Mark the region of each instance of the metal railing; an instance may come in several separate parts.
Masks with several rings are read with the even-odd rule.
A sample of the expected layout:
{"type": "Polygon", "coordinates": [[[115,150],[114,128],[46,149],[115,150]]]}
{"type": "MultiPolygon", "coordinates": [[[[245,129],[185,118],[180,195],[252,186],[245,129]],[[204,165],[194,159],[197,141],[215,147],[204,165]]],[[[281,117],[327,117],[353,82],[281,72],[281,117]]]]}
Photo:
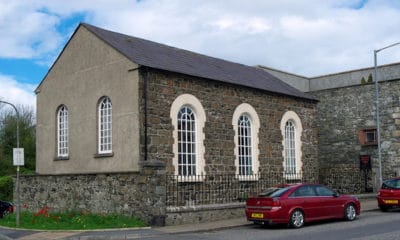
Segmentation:
{"type": "Polygon", "coordinates": [[[193,206],[213,204],[219,204],[239,202],[245,201],[248,197],[269,187],[281,184],[304,182],[317,182],[317,179],[305,178],[301,173],[292,174],[286,173],[271,172],[266,173],[242,176],[233,174],[213,174],[190,176],[167,175],[166,188],[167,188],[166,199],[166,206],[193,206]]]}
{"type": "Polygon", "coordinates": [[[371,173],[364,175],[358,168],[346,169],[337,168],[324,171],[324,176],[317,177],[299,173],[294,174],[278,172],[265,172],[258,174],[242,176],[233,174],[213,174],[190,176],[167,175],[166,184],[166,207],[194,206],[214,204],[221,204],[243,202],[249,197],[269,187],[278,185],[303,182],[314,183],[321,183],[326,185],[340,193],[350,194],[361,193],[365,192],[366,186],[372,187],[371,180],[371,173]]]}

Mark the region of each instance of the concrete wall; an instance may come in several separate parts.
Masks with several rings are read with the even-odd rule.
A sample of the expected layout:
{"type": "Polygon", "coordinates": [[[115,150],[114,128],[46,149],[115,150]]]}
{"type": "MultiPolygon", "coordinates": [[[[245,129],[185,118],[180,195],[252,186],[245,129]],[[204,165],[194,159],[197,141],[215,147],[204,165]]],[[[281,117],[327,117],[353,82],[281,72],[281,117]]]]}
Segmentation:
{"type": "MultiPolygon", "coordinates": [[[[338,88],[350,86],[354,86],[362,84],[362,78],[364,78],[367,82],[370,75],[373,77],[374,73],[374,67],[353,70],[342,72],[319,76],[313,77],[306,77],[263,66],[257,66],[266,71],[285,82],[301,91],[306,92],[320,91],[321,90],[338,88]]],[[[378,77],[379,81],[395,80],[400,78],[400,63],[396,63],[392,64],[384,65],[378,67],[378,77]]]]}
{"type": "Polygon", "coordinates": [[[40,174],[91,173],[136,171],[139,169],[139,142],[140,138],[139,129],[139,76],[138,71],[128,71],[138,67],[133,63],[101,41],[83,27],[80,27],[65,48],[37,90],[37,142],[36,171],[40,174]],[[99,99],[104,96],[108,96],[112,100],[113,124],[113,157],[95,157],[98,152],[97,145],[97,108],[99,99]],[[69,155],[67,160],[57,159],[57,117],[57,109],[62,104],[68,107],[69,155]]]}
{"type": "Polygon", "coordinates": [[[309,78],[291,73],[286,72],[271,68],[264,66],[256,66],[266,71],[276,77],[280,79],[293,87],[294,87],[303,92],[309,92],[310,88],[310,82],[309,78]]]}

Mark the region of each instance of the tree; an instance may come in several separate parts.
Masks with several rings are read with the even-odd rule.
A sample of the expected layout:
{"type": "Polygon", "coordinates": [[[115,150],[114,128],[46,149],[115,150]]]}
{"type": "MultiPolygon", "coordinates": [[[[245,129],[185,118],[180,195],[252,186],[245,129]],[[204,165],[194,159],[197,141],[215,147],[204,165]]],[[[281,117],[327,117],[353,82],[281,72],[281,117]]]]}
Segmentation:
{"type": "MultiPolygon", "coordinates": [[[[0,176],[15,174],[16,169],[13,165],[13,150],[16,146],[17,139],[16,128],[17,120],[15,111],[12,109],[8,110],[3,106],[0,110],[0,176]]],[[[35,138],[35,121],[34,112],[32,108],[25,106],[17,106],[19,113],[19,129],[20,147],[24,149],[24,153],[25,165],[21,169],[22,172],[31,172],[35,170],[35,157],[36,153],[35,138]]]]}

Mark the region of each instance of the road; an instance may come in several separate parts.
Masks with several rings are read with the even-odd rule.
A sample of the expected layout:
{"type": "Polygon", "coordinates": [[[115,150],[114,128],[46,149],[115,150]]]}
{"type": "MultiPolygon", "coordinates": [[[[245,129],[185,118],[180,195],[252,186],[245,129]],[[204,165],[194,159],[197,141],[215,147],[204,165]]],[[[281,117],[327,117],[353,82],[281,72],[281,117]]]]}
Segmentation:
{"type": "Polygon", "coordinates": [[[270,226],[266,227],[253,225],[244,226],[232,229],[228,229],[210,232],[180,234],[157,236],[151,236],[140,238],[141,239],[155,240],[159,239],[168,240],[185,240],[189,239],[194,240],[246,240],[244,239],[253,240],[261,239],[276,240],[292,239],[301,240],[335,240],[339,239],[366,240],[389,240],[400,239],[400,230],[399,226],[400,220],[400,211],[395,211],[384,213],[377,211],[370,211],[362,214],[356,221],[350,222],[343,221],[316,223],[306,226],[300,229],[289,229],[284,226],[270,226]]]}
{"type": "Polygon", "coordinates": [[[192,232],[176,234],[176,233],[171,234],[162,230],[162,228],[148,228],[132,230],[101,231],[69,232],[58,232],[50,234],[48,232],[5,229],[0,228],[0,240],[5,239],[21,239],[25,240],[32,239],[77,239],[81,240],[98,239],[132,239],[155,240],[237,240],[256,240],[260,239],[283,240],[291,239],[302,240],[335,240],[339,239],[364,240],[391,240],[400,239],[400,230],[399,226],[400,220],[400,210],[384,213],[377,210],[364,212],[357,220],[352,222],[340,221],[332,221],[310,224],[300,229],[291,229],[284,226],[267,226],[267,227],[250,224],[238,227],[231,228],[212,231],[192,232]]]}

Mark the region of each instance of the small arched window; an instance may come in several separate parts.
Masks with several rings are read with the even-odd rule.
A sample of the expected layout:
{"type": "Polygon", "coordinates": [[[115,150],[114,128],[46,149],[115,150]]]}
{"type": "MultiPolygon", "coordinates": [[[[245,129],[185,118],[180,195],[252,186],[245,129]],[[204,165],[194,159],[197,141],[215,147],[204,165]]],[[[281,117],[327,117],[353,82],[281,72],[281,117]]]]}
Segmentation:
{"type": "Polygon", "coordinates": [[[280,128],[282,133],[283,157],[283,164],[285,176],[290,179],[300,179],[302,172],[302,144],[301,137],[303,129],[301,121],[299,117],[296,113],[292,111],[288,111],[283,115],[280,128]]]}
{"type": "Polygon", "coordinates": [[[252,175],[253,173],[253,161],[252,138],[252,125],[251,121],[249,117],[245,115],[241,115],[239,118],[238,123],[238,136],[239,150],[239,175],[252,175]]]}
{"type": "Polygon", "coordinates": [[[245,103],[241,103],[235,110],[232,119],[232,125],[235,132],[234,142],[235,144],[234,152],[235,156],[235,161],[236,173],[239,179],[244,181],[249,180],[256,180],[258,176],[259,166],[259,150],[258,146],[259,144],[258,133],[259,135],[260,121],[258,115],[254,108],[249,104],[245,103]]]}
{"type": "Polygon", "coordinates": [[[181,176],[191,176],[196,175],[197,149],[196,148],[197,143],[196,130],[196,117],[194,113],[190,107],[185,106],[181,108],[178,114],[178,174],[181,176]]]}
{"type": "Polygon", "coordinates": [[[100,154],[108,153],[112,153],[112,105],[111,101],[109,97],[103,97],[100,101],[98,107],[98,150],[100,154]]]}
{"type": "Polygon", "coordinates": [[[67,106],[64,105],[60,106],[57,112],[57,157],[62,158],[68,157],[69,151],[68,140],[69,142],[68,135],[68,111],[67,106]]]}
{"type": "Polygon", "coordinates": [[[285,148],[284,146],[285,152],[285,162],[286,170],[285,168],[286,173],[291,174],[295,174],[297,173],[297,169],[296,164],[297,163],[296,156],[296,130],[294,125],[292,121],[290,120],[286,122],[285,129],[285,148]]]}
{"type": "Polygon", "coordinates": [[[174,142],[173,146],[174,157],[172,161],[175,170],[175,174],[183,177],[178,180],[184,182],[198,181],[202,181],[205,174],[205,167],[204,152],[205,154],[204,142],[205,136],[203,131],[206,120],[206,115],[203,107],[200,101],[194,96],[190,94],[182,94],[175,99],[171,106],[170,113],[172,124],[174,126],[173,135],[174,142]]]}

